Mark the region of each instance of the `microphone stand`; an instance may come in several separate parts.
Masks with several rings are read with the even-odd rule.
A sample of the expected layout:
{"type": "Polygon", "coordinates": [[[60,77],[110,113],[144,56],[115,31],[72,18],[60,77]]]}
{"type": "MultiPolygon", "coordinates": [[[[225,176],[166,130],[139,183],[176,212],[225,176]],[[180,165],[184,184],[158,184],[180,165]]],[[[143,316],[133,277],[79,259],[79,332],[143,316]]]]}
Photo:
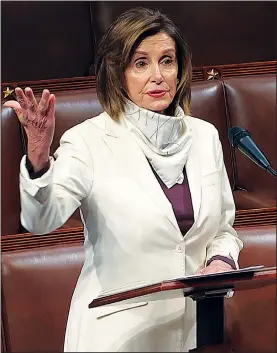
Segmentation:
{"type": "Polygon", "coordinates": [[[272,175],[276,178],[277,176],[277,174],[275,170],[269,165],[266,170],[272,175]]]}

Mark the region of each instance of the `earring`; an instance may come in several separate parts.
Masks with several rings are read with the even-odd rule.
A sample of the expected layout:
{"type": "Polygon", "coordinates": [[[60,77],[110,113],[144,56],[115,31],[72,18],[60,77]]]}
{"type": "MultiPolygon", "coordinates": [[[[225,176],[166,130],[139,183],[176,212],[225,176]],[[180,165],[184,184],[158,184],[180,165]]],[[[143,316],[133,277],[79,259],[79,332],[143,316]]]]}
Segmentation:
{"type": "Polygon", "coordinates": [[[180,82],[178,78],[177,80],[177,87],[179,83],[180,82]]]}

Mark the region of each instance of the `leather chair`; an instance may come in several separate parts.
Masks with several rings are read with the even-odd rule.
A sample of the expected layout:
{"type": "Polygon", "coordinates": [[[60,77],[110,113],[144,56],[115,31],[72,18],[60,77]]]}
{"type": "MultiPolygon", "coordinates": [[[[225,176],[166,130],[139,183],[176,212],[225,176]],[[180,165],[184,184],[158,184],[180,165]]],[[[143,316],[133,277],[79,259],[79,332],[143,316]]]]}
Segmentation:
{"type": "MultiPolygon", "coordinates": [[[[267,287],[236,292],[233,298],[225,300],[225,311],[226,341],[232,343],[233,351],[237,353],[271,353],[276,352],[276,284],[267,287]]],[[[237,230],[244,244],[244,248],[241,253],[240,260],[240,267],[246,267],[260,264],[266,267],[276,266],[276,226],[265,226],[263,227],[245,227],[237,230]]]]}
{"type": "MultiPolygon", "coordinates": [[[[248,130],[252,135],[254,140],[263,151],[269,160],[274,170],[276,170],[276,75],[270,74],[265,75],[258,75],[225,79],[224,84],[226,95],[226,104],[231,126],[240,126],[248,130]]],[[[271,175],[256,165],[242,154],[242,153],[236,149],[234,159],[234,167],[236,191],[236,204],[238,209],[245,208],[255,208],[272,207],[276,206],[276,179],[271,175]]]]}
{"type": "Polygon", "coordinates": [[[1,123],[1,166],[2,164],[1,173],[1,234],[15,234],[21,232],[20,217],[20,206],[19,183],[19,172],[21,157],[22,159],[24,153],[22,144],[20,128],[17,118],[11,109],[4,108],[2,110],[1,123]]]}
{"type": "Polygon", "coordinates": [[[2,254],[2,312],[3,332],[5,339],[6,352],[27,352],[31,353],[48,352],[63,352],[63,342],[67,318],[71,297],[84,260],[82,244],[63,244],[63,245],[21,250],[2,254]]]}
{"type": "Polygon", "coordinates": [[[191,110],[191,115],[211,123],[218,129],[222,145],[225,163],[230,183],[233,191],[235,187],[235,184],[233,162],[233,151],[228,139],[228,129],[230,128],[230,124],[226,109],[224,87],[223,82],[214,80],[214,81],[195,82],[192,87],[191,110]]]}

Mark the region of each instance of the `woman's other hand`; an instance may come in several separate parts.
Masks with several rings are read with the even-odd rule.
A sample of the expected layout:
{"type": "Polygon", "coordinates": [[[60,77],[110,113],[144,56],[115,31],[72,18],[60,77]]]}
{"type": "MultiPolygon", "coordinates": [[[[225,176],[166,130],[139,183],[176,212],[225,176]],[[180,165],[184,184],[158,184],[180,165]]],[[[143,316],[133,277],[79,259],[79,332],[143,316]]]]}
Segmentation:
{"type": "Polygon", "coordinates": [[[35,172],[44,168],[47,164],[49,160],[50,148],[53,138],[55,126],[55,96],[48,91],[47,89],[43,90],[42,96],[38,104],[35,98],[32,89],[26,86],[25,91],[18,87],[15,90],[17,101],[8,101],[4,103],[4,106],[13,108],[20,122],[25,129],[28,140],[28,144],[27,149],[28,157],[32,164],[35,172]]]}
{"type": "Polygon", "coordinates": [[[225,262],[221,260],[214,260],[206,267],[198,269],[196,273],[196,275],[203,275],[221,272],[225,272],[233,270],[232,266],[225,262]]]}

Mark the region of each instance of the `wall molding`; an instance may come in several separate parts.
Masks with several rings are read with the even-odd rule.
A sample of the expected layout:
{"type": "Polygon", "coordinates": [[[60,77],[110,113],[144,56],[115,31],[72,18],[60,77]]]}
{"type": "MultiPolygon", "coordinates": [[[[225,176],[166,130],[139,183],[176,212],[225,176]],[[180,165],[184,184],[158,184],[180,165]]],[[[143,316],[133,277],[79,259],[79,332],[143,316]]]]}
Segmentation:
{"type": "MultiPolygon", "coordinates": [[[[48,247],[60,245],[80,244],[84,242],[83,227],[75,227],[77,228],[60,229],[48,234],[40,235],[36,235],[28,233],[9,235],[5,235],[1,237],[1,249],[2,253],[13,251],[17,251],[44,247],[48,247]]],[[[237,211],[234,226],[238,230],[243,228],[267,226],[276,226],[276,207],[271,208],[242,210],[237,211]]]]}

